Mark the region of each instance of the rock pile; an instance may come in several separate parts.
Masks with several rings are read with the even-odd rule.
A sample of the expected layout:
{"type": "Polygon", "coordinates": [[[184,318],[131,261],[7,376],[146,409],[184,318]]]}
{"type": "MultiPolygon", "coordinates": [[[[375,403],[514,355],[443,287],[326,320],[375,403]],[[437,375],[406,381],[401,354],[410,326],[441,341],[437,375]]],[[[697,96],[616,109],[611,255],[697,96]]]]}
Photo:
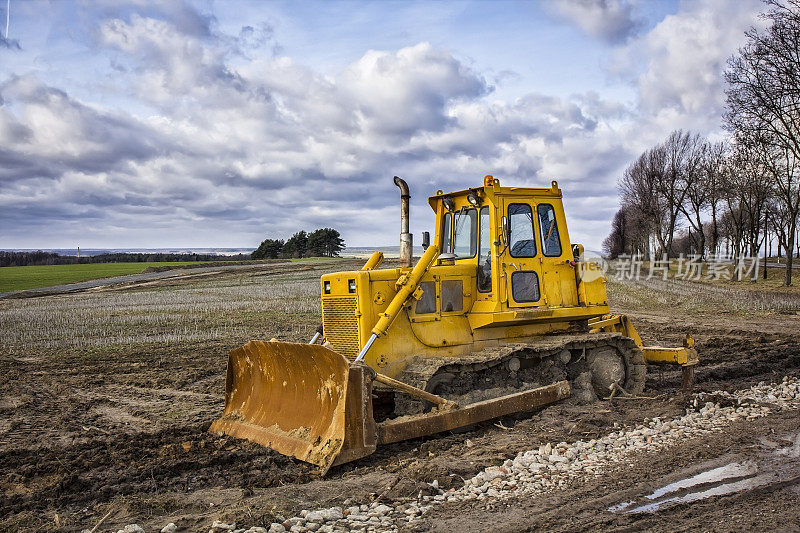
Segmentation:
{"type": "Polygon", "coordinates": [[[708,434],[723,428],[739,420],[751,420],[765,416],[775,409],[797,409],[800,405],[800,382],[787,377],[778,385],[759,384],[753,388],[732,393],[722,392],[697,394],[684,415],[671,420],[645,419],[644,423],[631,428],[621,428],[597,440],[542,445],[537,449],[524,452],[507,461],[500,467],[490,467],[465,482],[464,487],[445,498],[462,500],[496,498],[528,494],[563,486],[573,481],[601,476],[609,466],[622,462],[632,454],[643,450],[652,452],[664,449],[691,438],[708,434]],[[703,400],[712,397],[716,402],[703,400]]]}

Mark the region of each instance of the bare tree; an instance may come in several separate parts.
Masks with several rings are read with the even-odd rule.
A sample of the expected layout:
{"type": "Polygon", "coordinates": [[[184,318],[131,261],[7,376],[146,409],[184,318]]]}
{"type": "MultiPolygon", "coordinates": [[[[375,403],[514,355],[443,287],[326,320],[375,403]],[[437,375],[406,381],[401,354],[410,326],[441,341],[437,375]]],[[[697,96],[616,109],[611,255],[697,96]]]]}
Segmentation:
{"type": "Polygon", "coordinates": [[[746,34],[748,39],[746,45],[729,61],[725,76],[728,85],[726,123],[733,132],[745,132],[768,144],[778,157],[773,159],[781,170],[773,174],[778,197],[784,205],[788,224],[788,239],[784,246],[787,253],[786,285],[791,285],[792,273],[792,255],[798,231],[798,215],[800,211],[800,173],[798,167],[800,160],[800,0],[765,0],[770,10],[762,16],[772,24],[765,30],[750,29],[746,34]]]}
{"type": "Polygon", "coordinates": [[[710,231],[710,243],[709,250],[713,254],[717,253],[720,235],[719,228],[719,212],[720,205],[723,200],[723,183],[727,165],[727,145],[722,142],[704,144],[702,163],[703,170],[702,179],[707,195],[706,203],[711,216],[710,231]]]}
{"type": "Polygon", "coordinates": [[[702,218],[703,214],[709,206],[710,188],[707,181],[706,164],[705,160],[708,149],[708,143],[701,139],[699,134],[687,136],[687,144],[684,154],[682,165],[682,183],[685,193],[684,201],[679,205],[679,209],[684,215],[692,228],[693,232],[689,232],[688,236],[695,245],[695,249],[700,253],[701,257],[705,257],[705,250],[706,238],[702,218]]]}
{"type": "MultiPolygon", "coordinates": [[[[663,232],[665,211],[664,205],[658,192],[658,182],[663,171],[664,161],[662,149],[654,148],[643,153],[626,169],[618,184],[622,197],[623,205],[631,207],[643,217],[649,241],[649,235],[654,234],[658,240],[662,251],[666,245],[665,236],[663,232]]],[[[649,257],[649,245],[645,255],[649,257]]]]}
{"type": "MultiPolygon", "coordinates": [[[[765,212],[767,221],[766,228],[767,230],[777,242],[777,246],[778,256],[781,257],[781,248],[784,244],[787,238],[787,229],[785,226],[786,217],[782,211],[783,204],[773,196],[768,200],[765,212]]],[[[772,256],[772,239],[768,237],[769,250],[765,254],[767,258],[772,256]]]]}
{"type": "Polygon", "coordinates": [[[647,217],[635,207],[630,205],[623,205],[614,216],[611,232],[602,243],[603,251],[611,260],[622,254],[640,254],[646,257],[650,233],[647,217]]]}
{"type": "Polygon", "coordinates": [[[658,243],[657,256],[664,254],[668,256],[673,254],[672,246],[676,231],[680,224],[680,215],[684,214],[694,230],[700,234],[700,248],[704,248],[704,239],[701,215],[708,202],[708,195],[702,184],[703,173],[703,143],[699,135],[679,130],[673,132],[664,142],[644,152],[626,170],[619,184],[623,197],[623,205],[633,206],[648,219],[650,231],[658,243]]]}
{"type": "Polygon", "coordinates": [[[689,190],[694,187],[694,182],[699,178],[700,164],[699,151],[700,141],[699,135],[679,130],[673,132],[661,146],[664,154],[665,165],[657,184],[657,190],[665,207],[664,228],[666,239],[662,250],[669,257],[672,252],[672,244],[678,224],[679,214],[683,213],[684,205],[689,190]]]}
{"type": "Polygon", "coordinates": [[[797,236],[800,229],[798,222],[798,216],[800,216],[800,168],[798,168],[799,161],[785,148],[776,146],[773,142],[762,142],[757,145],[759,162],[770,179],[770,195],[777,203],[779,208],[773,210],[772,217],[780,217],[780,221],[774,222],[783,228],[784,239],[779,239],[780,244],[787,252],[787,271],[784,278],[785,285],[791,285],[792,272],[791,272],[793,261],[791,255],[793,244],[800,247],[800,241],[797,236]]]}
{"type": "Polygon", "coordinates": [[[746,225],[746,210],[744,206],[743,196],[747,186],[745,173],[739,170],[739,165],[731,164],[723,175],[722,186],[722,192],[726,209],[721,219],[723,234],[726,240],[726,254],[732,253],[735,258],[741,257],[744,244],[744,236],[746,225]]]}
{"type": "Polygon", "coordinates": [[[752,256],[756,256],[764,237],[763,231],[768,201],[773,195],[773,185],[774,177],[773,162],[769,153],[764,150],[768,146],[759,138],[747,137],[739,131],[733,157],[733,171],[741,173],[741,179],[735,181],[736,185],[740,188],[737,192],[744,212],[744,231],[743,235],[745,250],[752,256]]]}

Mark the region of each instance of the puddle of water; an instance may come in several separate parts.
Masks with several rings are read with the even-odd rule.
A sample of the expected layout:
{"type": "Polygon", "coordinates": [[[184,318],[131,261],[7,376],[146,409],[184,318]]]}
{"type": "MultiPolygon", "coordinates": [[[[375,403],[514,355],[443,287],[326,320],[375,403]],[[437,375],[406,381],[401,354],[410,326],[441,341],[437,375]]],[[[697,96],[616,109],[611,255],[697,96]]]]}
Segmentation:
{"type": "Polygon", "coordinates": [[[683,503],[736,492],[753,488],[768,481],[768,476],[758,474],[758,468],[754,462],[735,462],[703,472],[691,477],[667,485],[644,497],[652,502],[640,505],[634,500],[618,504],[607,509],[612,512],[624,512],[631,513],[654,512],[666,504],[683,503]]]}
{"type": "Polygon", "coordinates": [[[636,503],[635,502],[634,500],[631,500],[627,502],[623,502],[612,506],[608,508],[608,511],[614,512],[618,512],[625,509],[630,506],[636,503]]]}
{"type": "Polygon", "coordinates": [[[717,483],[721,483],[732,478],[740,478],[754,476],[757,472],[757,467],[755,463],[749,462],[739,463],[735,462],[703,472],[692,477],[669,484],[655,491],[651,495],[645,496],[651,500],[657,499],[667,494],[699,485],[703,485],[717,483]]]}
{"type": "Polygon", "coordinates": [[[617,504],[607,508],[612,512],[638,513],[655,512],[667,505],[690,502],[752,489],[779,481],[789,475],[796,475],[798,467],[796,459],[800,458],[800,432],[796,436],[788,437],[794,441],[789,446],[776,449],[772,446],[766,446],[773,449],[767,455],[762,469],[755,461],[732,462],[666,485],[641,498],[617,504]],[[782,456],[787,458],[776,462],[776,456],[782,456]]]}
{"type": "Polygon", "coordinates": [[[749,477],[735,481],[722,483],[707,489],[694,492],[690,492],[684,495],[668,497],[657,501],[626,510],[629,513],[655,512],[665,505],[669,504],[686,503],[704,499],[715,496],[719,496],[752,489],[772,482],[774,476],[770,474],[762,474],[754,477],[749,477]]]}

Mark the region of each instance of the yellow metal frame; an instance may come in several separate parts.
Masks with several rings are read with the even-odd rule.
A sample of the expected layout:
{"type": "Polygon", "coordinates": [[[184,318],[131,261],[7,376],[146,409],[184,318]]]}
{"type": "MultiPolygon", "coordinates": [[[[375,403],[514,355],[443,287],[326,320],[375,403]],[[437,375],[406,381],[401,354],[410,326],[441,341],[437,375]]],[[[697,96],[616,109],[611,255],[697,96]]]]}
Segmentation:
{"type": "Polygon", "coordinates": [[[650,364],[676,364],[684,367],[693,366],[699,363],[699,357],[694,347],[695,341],[689,334],[685,338],[682,347],[644,346],[643,341],[626,315],[605,315],[588,321],[592,332],[618,332],[632,339],[642,351],[646,362],[650,364]]]}

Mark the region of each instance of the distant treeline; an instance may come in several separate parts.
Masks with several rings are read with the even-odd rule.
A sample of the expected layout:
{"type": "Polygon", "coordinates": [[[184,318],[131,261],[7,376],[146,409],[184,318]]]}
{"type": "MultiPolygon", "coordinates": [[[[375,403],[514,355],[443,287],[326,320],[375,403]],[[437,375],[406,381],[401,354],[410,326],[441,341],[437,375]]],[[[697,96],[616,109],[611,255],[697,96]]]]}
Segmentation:
{"type": "Polygon", "coordinates": [[[250,254],[223,255],[184,253],[109,253],[91,256],[80,257],[74,256],[64,256],[51,252],[45,252],[40,250],[31,252],[14,252],[0,251],[0,267],[13,266],[58,265],[132,262],[200,262],[223,261],[241,261],[250,259],[250,254]]]}
{"type": "Polygon", "coordinates": [[[265,239],[251,255],[251,259],[319,257],[331,257],[338,256],[341,251],[345,247],[345,243],[338,231],[332,228],[320,228],[308,233],[303,230],[297,232],[287,240],[277,239],[265,239]]]}

